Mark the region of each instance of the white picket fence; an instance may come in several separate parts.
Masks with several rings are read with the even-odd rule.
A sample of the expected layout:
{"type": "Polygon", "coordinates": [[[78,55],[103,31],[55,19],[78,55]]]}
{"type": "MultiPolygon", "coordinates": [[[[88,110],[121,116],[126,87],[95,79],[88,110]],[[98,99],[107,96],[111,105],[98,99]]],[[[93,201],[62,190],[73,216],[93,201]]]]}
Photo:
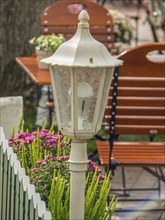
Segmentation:
{"type": "Polygon", "coordinates": [[[29,177],[25,173],[25,169],[21,167],[20,163],[17,159],[17,157],[12,148],[8,146],[8,142],[3,131],[3,128],[0,127],[0,220],[9,220],[13,219],[18,220],[53,220],[50,212],[46,210],[45,202],[40,199],[40,194],[35,192],[35,186],[31,184],[29,177]]]}

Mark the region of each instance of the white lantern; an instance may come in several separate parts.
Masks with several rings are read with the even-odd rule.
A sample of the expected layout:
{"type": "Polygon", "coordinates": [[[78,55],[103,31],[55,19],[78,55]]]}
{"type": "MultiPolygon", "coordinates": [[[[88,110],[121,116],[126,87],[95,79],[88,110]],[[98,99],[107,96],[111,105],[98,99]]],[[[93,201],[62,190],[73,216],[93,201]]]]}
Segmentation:
{"type": "Polygon", "coordinates": [[[65,135],[77,140],[78,139],[85,140],[92,137],[100,130],[104,113],[109,91],[114,69],[114,67],[119,65],[123,62],[112,57],[104,45],[94,39],[89,32],[89,23],[88,25],[89,16],[86,11],[82,11],[79,16],[80,24],[79,22],[77,31],[73,38],[61,45],[54,54],[54,55],[42,61],[50,65],[50,71],[53,90],[55,101],[55,108],[57,117],[58,129],[65,135]]]}
{"type": "Polygon", "coordinates": [[[88,158],[87,157],[86,143],[88,139],[92,138],[101,128],[103,117],[115,66],[121,65],[122,61],[118,60],[110,55],[110,54],[104,45],[93,38],[89,31],[89,14],[84,10],[80,12],[78,28],[74,36],[69,40],[61,45],[51,57],[42,60],[42,62],[49,64],[52,85],[54,97],[57,121],[59,130],[61,130],[62,134],[72,138],[71,153],[70,159],[71,183],[70,219],[84,219],[84,206],[85,184],[85,173],[87,169],[88,158]]]}

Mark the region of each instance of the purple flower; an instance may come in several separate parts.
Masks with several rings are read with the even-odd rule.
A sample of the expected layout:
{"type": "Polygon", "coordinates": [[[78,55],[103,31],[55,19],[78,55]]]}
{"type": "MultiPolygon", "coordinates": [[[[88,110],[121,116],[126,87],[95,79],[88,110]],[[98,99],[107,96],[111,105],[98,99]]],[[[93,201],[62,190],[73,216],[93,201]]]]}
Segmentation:
{"type": "Polygon", "coordinates": [[[65,161],[69,159],[71,157],[64,155],[66,156],[63,156],[59,157],[60,162],[61,161],[65,161]]]}
{"type": "Polygon", "coordinates": [[[8,140],[9,146],[12,146],[14,144],[19,144],[20,142],[21,141],[17,138],[9,138],[8,140]]]}
{"type": "Polygon", "coordinates": [[[35,138],[35,136],[33,135],[28,135],[30,136],[26,136],[25,139],[26,140],[32,142],[35,138]]]}
{"type": "Polygon", "coordinates": [[[62,141],[61,143],[61,147],[63,147],[63,148],[68,144],[66,142],[62,141]]]}
{"type": "Polygon", "coordinates": [[[23,132],[25,133],[21,133],[16,136],[18,137],[16,138],[23,139],[30,135],[28,132],[23,132]]]}
{"type": "Polygon", "coordinates": [[[58,140],[58,136],[53,134],[52,134],[48,137],[55,140],[58,140]]]}
{"type": "Polygon", "coordinates": [[[41,160],[36,162],[38,166],[39,165],[45,165],[46,163],[46,161],[45,160],[41,160]]]}
{"type": "Polygon", "coordinates": [[[98,176],[100,177],[100,180],[104,180],[105,179],[105,175],[100,174],[102,175],[98,176]]]}
{"type": "Polygon", "coordinates": [[[95,170],[99,172],[100,174],[102,171],[97,165],[96,167],[95,161],[94,163],[91,159],[88,163],[90,169],[94,170],[95,172],[95,170]]]}
{"type": "Polygon", "coordinates": [[[35,137],[34,135],[28,135],[30,136],[26,136],[24,140],[26,141],[24,141],[25,145],[29,144],[34,141],[35,137]]]}
{"type": "Polygon", "coordinates": [[[46,161],[42,161],[41,164],[42,165],[46,165],[47,164],[46,161]]]}
{"type": "Polygon", "coordinates": [[[32,132],[33,135],[37,135],[38,131],[36,130],[32,132]]]}
{"type": "Polygon", "coordinates": [[[56,158],[52,155],[46,155],[45,157],[45,161],[52,159],[54,160],[56,158]]]}
{"type": "Polygon", "coordinates": [[[35,173],[39,171],[39,168],[33,168],[32,167],[31,172],[35,172],[35,173]]]}
{"type": "Polygon", "coordinates": [[[48,138],[47,143],[55,145],[54,144],[58,145],[57,144],[57,140],[55,139],[51,139],[53,138],[49,139],[48,138]]]}
{"type": "Polygon", "coordinates": [[[91,167],[95,166],[95,163],[91,160],[89,160],[88,165],[91,167]]]}
{"type": "Polygon", "coordinates": [[[16,139],[17,138],[8,138],[8,141],[14,142],[16,139]]]}
{"type": "Polygon", "coordinates": [[[44,129],[46,130],[41,130],[40,133],[40,138],[46,138],[49,134],[49,130],[48,130],[44,129]]]}

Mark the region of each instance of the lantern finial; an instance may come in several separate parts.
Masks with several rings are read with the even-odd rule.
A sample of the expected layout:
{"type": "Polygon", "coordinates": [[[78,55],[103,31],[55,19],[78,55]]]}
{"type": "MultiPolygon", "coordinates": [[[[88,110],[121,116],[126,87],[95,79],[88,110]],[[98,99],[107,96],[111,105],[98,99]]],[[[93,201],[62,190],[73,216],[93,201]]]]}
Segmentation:
{"type": "Polygon", "coordinates": [[[82,10],[79,15],[78,20],[80,21],[78,25],[80,27],[89,28],[89,22],[88,24],[89,19],[89,15],[86,10],[82,10]]]}

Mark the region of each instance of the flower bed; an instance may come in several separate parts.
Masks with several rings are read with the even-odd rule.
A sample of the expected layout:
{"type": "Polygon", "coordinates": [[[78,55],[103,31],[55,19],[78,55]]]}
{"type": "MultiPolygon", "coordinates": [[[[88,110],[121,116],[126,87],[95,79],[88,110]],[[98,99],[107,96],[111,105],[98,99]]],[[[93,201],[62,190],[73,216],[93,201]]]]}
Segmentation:
{"type": "MultiPolygon", "coordinates": [[[[53,220],[60,219],[69,219],[70,176],[68,159],[70,154],[70,139],[60,134],[55,134],[53,129],[47,130],[45,129],[39,130],[30,133],[28,132],[24,132],[19,134],[15,137],[9,139],[9,146],[12,147],[22,165],[25,169],[27,175],[30,177],[31,183],[35,185],[36,192],[40,193],[41,199],[45,201],[47,208],[51,211],[53,220]]],[[[88,170],[86,176],[86,184],[85,207],[85,219],[106,219],[109,217],[110,220],[114,212],[117,200],[113,197],[110,203],[109,207],[107,207],[107,199],[109,195],[110,189],[110,175],[104,176],[102,172],[96,165],[93,161],[89,161],[88,166],[88,170]]]]}

